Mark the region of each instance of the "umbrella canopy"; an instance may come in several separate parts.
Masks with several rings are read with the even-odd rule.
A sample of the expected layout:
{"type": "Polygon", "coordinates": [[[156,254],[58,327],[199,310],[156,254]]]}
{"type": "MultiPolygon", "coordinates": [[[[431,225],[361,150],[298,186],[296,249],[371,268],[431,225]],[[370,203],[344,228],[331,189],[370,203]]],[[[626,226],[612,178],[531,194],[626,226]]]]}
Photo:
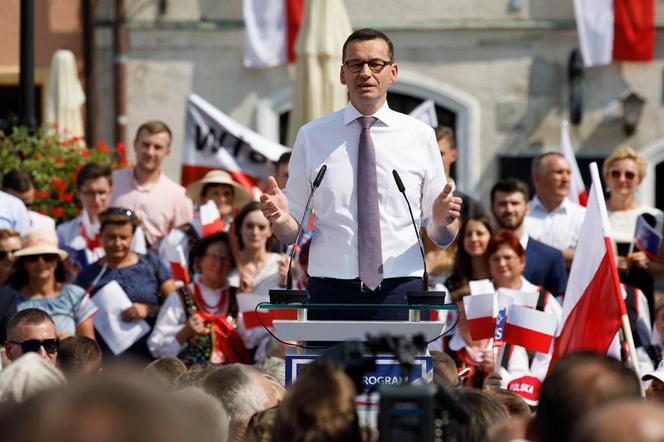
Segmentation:
{"type": "Polygon", "coordinates": [[[344,42],[352,30],[346,9],[342,0],[308,0],[305,5],[304,16],[298,35],[296,43],[297,58],[294,84],[293,107],[289,115],[288,145],[292,146],[297,132],[302,125],[314,119],[345,106],[348,98],[345,86],[340,84],[339,70],[342,63],[341,50],[344,42]]]}
{"type": "Polygon", "coordinates": [[[81,107],[85,101],[85,96],[78,77],[76,60],[74,54],[69,50],[57,50],[53,56],[51,64],[50,76],[47,89],[46,106],[46,123],[52,128],[55,124],[59,132],[69,137],[82,137],[84,133],[81,107]]]}

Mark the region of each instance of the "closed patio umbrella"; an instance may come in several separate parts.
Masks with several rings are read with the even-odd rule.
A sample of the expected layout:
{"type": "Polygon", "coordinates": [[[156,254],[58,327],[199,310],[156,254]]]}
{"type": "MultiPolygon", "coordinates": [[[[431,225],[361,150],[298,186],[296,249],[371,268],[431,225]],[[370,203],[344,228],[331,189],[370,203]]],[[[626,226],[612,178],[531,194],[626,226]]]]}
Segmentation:
{"type": "Polygon", "coordinates": [[[346,9],[342,0],[308,0],[305,5],[304,16],[296,42],[297,59],[294,83],[293,106],[289,116],[288,145],[292,147],[298,130],[304,124],[314,119],[345,106],[347,102],[347,94],[345,86],[341,85],[339,73],[342,62],[341,50],[344,42],[352,30],[346,9]]]}
{"type": "Polygon", "coordinates": [[[70,50],[57,50],[53,56],[51,64],[50,76],[47,88],[46,107],[46,122],[49,127],[56,125],[58,132],[69,137],[83,137],[84,129],[81,108],[85,101],[85,96],[79,80],[75,56],[70,50]]]}

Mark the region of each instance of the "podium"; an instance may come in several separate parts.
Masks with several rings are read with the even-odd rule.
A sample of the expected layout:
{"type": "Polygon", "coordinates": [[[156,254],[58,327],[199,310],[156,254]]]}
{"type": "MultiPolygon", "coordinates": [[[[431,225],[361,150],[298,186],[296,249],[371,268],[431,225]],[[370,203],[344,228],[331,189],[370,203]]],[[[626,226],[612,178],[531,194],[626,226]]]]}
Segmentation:
{"type": "MultiPolygon", "coordinates": [[[[259,309],[294,309],[298,311],[297,320],[273,320],[274,335],[281,340],[297,341],[298,347],[288,347],[286,357],[286,381],[288,385],[295,380],[300,370],[307,364],[317,359],[323,351],[319,349],[303,348],[318,341],[333,342],[356,341],[365,341],[368,336],[383,336],[404,337],[410,339],[417,335],[423,335],[426,341],[431,341],[445,332],[448,325],[447,321],[420,321],[420,312],[428,310],[458,310],[455,304],[424,305],[383,304],[263,304],[259,309]],[[307,320],[307,310],[326,310],[327,309],[396,309],[409,311],[409,321],[355,321],[341,320],[335,321],[307,320]]],[[[375,355],[367,354],[363,357],[375,359],[378,369],[376,373],[367,373],[365,385],[365,389],[370,390],[383,383],[390,384],[430,377],[432,366],[431,359],[426,348],[423,353],[415,355],[415,370],[404,380],[400,375],[400,363],[394,355],[386,354],[375,355]]]]}

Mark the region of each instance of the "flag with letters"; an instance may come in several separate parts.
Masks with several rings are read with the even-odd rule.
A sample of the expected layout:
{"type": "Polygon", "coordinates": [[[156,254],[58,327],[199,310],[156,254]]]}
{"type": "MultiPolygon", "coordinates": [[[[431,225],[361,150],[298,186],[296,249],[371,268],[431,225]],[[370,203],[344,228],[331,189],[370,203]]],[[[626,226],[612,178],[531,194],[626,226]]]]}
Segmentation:
{"type": "Polygon", "coordinates": [[[274,164],[288,148],[261,135],[247,128],[196,94],[190,94],[187,99],[186,108],[184,141],[182,147],[182,163],[181,184],[185,186],[201,178],[211,170],[224,170],[256,196],[255,188],[260,186],[263,180],[274,173],[274,164]]]}
{"type": "Polygon", "coordinates": [[[635,245],[637,249],[645,253],[650,260],[656,260],[662,241],[662,234],[650,225],[649,224],[642,215],[637,217],[635,233],[635,245]]]}

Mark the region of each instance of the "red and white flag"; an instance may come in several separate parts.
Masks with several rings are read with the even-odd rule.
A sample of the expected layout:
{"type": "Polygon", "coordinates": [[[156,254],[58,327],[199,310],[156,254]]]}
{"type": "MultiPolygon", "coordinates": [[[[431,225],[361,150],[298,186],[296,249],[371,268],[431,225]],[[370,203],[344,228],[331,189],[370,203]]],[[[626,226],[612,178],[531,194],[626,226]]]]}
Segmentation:
{"type": "Polygon", "coordinates": [[[506,322],[504,328],[503,338],[505,342],[523,347],[537,352],[546,353],[550,350],[551,344],[556,331],[557,320],[554,315],[529,308],[516,305],[512,305],[508,310],[506,322]]]}
{"type": "Polygon", "coordinates": [[[223,223],[222,223],[217,205],[212,199],[200,207],[200,219],[202,227],[202,237],[204,238],[218,232],[222,232],[224,229],[223,223]]]}
{"type": "Polygon", "coordinates": [[[574,0],[575,15],[581,50],[586,67],[609,64],[613,61],[648,61],[653,60],[655,28],[655,0],[574,0]]]}
{"type": "Polygon", "coordinates": [[[556,360],[568,353],[585,350],[606,354],[612,341],[621,326],[622,316],[627,314],[621,291],[610,235],[609,223],[598,170],[596,163],[592,163],[590,167],[592,182],[588,204],[584,221],[582,225],[563,303],[562,328],[555,342],[550,368],[554,365],[556,360]]]}
{"type": "Polygon", "coordinates": [[[251,68],[267,68],[295,62],[295,43],[302,19],[304,4],[304,0],[243,0],[243,14],[245,33],[245,43],[244,66],[251,68]]]}
{"type": "Polygon", "coordinates": [[[244,329],[248,330],[256,328],[271,327],[274,320],[297,320],[297,309],[269,309],[255,308],[261,303],[269,303],[267,295],[259,295],[248,293],[242,293],[237,295],[238,308],[241,315],[242,324],[244,329]]]}
{"type": "Polygon", "coordinates": [[[269,175],[274,175],[274,164],[284,152],[289,149],[247,128],[196,94],[191,94],[187,97],[184,140],[182,147],[182,163],[181,184],[185,187],[195,181],[202,178],[212,170],[220,169],[228,172],[236,182],[241,184],[257,197],[260,193],[255,191],[269,175]]]}
{"type": "Polygon", "coordinates": [[[190,281],[188,270],[187,262],[181,245],[172,244],[165,239],[165,244],[163,248],[164,258],[168,261],[173,278],[176,280],[182,281],[188,284],[190,281]]]}
{"type": "Polygon", "coordinates": [[[476,340],[493,338],[496,330],[496,320],[499,310],[503,308],[508,309],[512,304],[512,299],[503,295],[499,295],[495,294],[482,294],[467,296],[463,298],[466,320],[472,339],[476,340]]]}
{"type": "Polygon", "coordinates": [[[567,120],[563,120],[561,124],[561,133],[560,148],[562,153],[570,165],[571,171],[571,178],[569,199],[576,203],[586,207],[588,196],[585,187],[571,142],[569,134],[569,126],[567,120]]]}
{"type": "Polygon", "coordinates": [[[482,294],[463,297],[467,325],[473,340],[487,339],[493,337],[495,331],[497,310],[496,297],[494,294],[482,294]]]}

